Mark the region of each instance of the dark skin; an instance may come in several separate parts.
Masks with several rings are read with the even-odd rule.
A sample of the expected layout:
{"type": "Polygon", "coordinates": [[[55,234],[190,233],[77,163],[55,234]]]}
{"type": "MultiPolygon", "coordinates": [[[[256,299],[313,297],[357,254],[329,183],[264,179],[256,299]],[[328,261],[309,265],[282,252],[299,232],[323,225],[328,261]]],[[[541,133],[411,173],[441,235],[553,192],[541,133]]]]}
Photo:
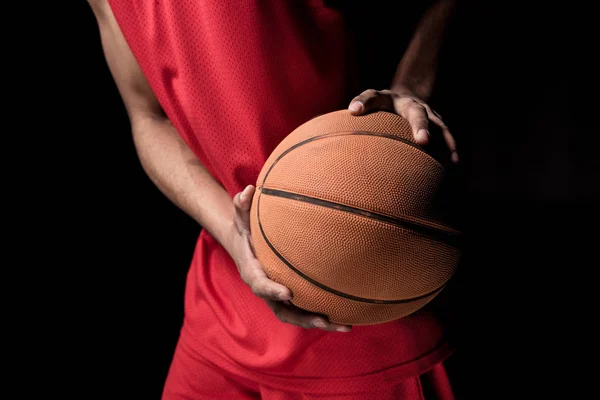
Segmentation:
{"type": "MultiPolygon", "coordinates": [[[[352,327],[329,322],[326,317],[302,311],[291,304],[292,294],[288,288],[269,279],[253,252],[249,222],[249,213],[255,188],[251,184],[232,199],[222,186],[218,184],[181,138],[162,110],[142,72],[126,43],[106,0],[88,0],[97,19],[106,60],[120,93],[130,119],[135,146],[142,165],[149,177],[166,196],[202,226],[225,248],[236,264],[241,278],[257,296],[264,300],[280,321],[308,329],[317,328],[329,331],[348,332],[352,327]]],[[[434,84],[439,54],[445,30],[455,4],[455,0],[438,0],[423,16],[398,67],[391,87],[384,90],[367,90],[353,99],[348,108],[352,114],[359,115],[380,110],[397,113],[409,121],[416,142],[425,147],[430,139],[430,123],[438,126],[449,149],[449,156],[454,163],[458,162],[455,140],[441,118],[427,103],[434,84]]]]}

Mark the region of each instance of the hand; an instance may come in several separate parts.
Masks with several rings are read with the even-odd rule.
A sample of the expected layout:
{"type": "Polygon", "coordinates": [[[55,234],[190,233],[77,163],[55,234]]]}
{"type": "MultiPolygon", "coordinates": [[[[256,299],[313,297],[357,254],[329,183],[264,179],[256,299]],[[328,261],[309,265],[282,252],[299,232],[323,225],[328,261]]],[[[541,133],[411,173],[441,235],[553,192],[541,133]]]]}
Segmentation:
{"type": "Polygon", "coordinates": [[[405,90],[399,91],[370,89],[365,91],[351,101],[349,107],[349,111],[354,115],[361,115],[370,112],[381,110],[393,112],[405,118],[410,123],[416,143],[422,146],[428,144],[430,138],[429,127],[430,120],[441,129],[443,137],[451,153],[451,161],[455,163],[459,161],[455,140],[439,114],[433,110],[426,102],[417,97],[414,93],[405,90]]]}
{"type": "Polygon", "coordinates": [[[291,291],[284,286],[269,279],[253,251],[250,232],[250,208],[255,189],[253,185],[249,185],[241,192],[235,195],[233,201],[235,209],[235,218],[233,230],[233,236],[230,253],[236,264],[241,277],[245,283],[250,286],[254,294],[263,299],[275,314],[280,321],[308,329],[313,328],[318,328],[330,331],[348,332],[352,327],[331,323],[323,316],[307,312],[296,307],[288,301],[293,297],[291,291]]]}

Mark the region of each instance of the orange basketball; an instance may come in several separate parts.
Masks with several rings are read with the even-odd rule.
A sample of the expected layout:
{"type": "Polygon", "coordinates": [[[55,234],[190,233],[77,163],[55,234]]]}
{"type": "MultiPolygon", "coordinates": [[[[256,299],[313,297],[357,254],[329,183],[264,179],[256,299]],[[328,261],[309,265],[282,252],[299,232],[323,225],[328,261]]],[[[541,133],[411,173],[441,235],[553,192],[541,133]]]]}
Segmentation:
{"type": "Polygon", "coordinates": [[[418,310],[438,295],[455,271],[460,257],[457,241],[459,233],[441,221],[434,204],[444,177],[444,167],[414,142],[410,126],[406,120],[395,114],[383,112],[354,117],[346,110],[323,115],[306,122],[286,137],[271,154],[258,177],[251,212],[251,232],[256,255],[271,279],[288,287],[293,293],[292,303],[300,308],[327,316],[331,322],[354,325],[375,324],[401,318],[418,310]]]}

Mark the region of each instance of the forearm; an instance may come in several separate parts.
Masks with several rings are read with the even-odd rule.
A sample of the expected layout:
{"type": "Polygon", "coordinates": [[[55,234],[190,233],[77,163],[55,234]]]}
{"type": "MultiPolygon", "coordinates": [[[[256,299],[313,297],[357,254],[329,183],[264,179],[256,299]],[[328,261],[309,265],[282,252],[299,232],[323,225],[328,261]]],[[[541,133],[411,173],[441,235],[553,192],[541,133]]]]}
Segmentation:
{"type": "Polygon", "coordinates": [[[102,43],[108,66],[119,90],[130,118],[135,146],[143,168],[154,183],[170,200],[195,220],[229,251],[230,246],[229,242],[234,216],[233,202],[229,195],[213,178],[185,143],[164,114],[158,101],[129,48],[106,0],[88,0],[98,21],[102,43]]]}
{"type": "Polygon", "coordinates": [[[229,242],[234,216],[234,209],[232,199],[226,191],[210,174],[186,144],[181,138],[171,123],[165,117],[149,117],[132,121],[134,142],[141,163],[148,176],[164,195],[201,225],[205,229],[220,243],[229,251],[229,242]]]}
{"type": "Polygon", "coordinates": [[[422,17],[404,54],[398,66],[391,89],[398,92],[412,92],[424,100],[428,99],[432,93],[437,73],[440,52],[443,44],[446,31],[456,7],[457,0],[437,0],[422,17]]]}

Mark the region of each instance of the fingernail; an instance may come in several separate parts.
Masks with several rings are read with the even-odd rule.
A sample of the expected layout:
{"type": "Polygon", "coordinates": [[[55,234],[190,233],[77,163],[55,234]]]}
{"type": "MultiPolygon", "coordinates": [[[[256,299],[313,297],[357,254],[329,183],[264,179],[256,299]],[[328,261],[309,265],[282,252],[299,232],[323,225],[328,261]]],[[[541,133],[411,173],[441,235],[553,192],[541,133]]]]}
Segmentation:
{"type": "Polygon", "coordinates": [[[321,328],[326,328],[326,326],[327,326],[325,322],[319,319],[315,319],[317,320],[313,320],[312,324],[314,327],[321,328]]]}
{"type": "Polygon", "coordinates": [[[427,129],[420,129],[417,134],[417,138],[423,141],[427,141],[428,140],[430,135],[427,129]]]}
{"type": "Polygon", "coordinates": [[[349,110],[355,112],[362,112],[363,108],[364,110],[364,105],[359,101],[354,101],[356,102],[352,102],[349,107],[349,110]]]}
{"type": "Polygon", "coordinates": [[[351,331],[351,327],[340,327],[336,329],[336,331],[341,332],[349,332],[351,331]]]}
{"type": "Polygon", "coordinates": [[[458,154],[455,152],[453,152],[451,156],[451,161],[455,163],[458,163],[459,159],[458,154]]]}

